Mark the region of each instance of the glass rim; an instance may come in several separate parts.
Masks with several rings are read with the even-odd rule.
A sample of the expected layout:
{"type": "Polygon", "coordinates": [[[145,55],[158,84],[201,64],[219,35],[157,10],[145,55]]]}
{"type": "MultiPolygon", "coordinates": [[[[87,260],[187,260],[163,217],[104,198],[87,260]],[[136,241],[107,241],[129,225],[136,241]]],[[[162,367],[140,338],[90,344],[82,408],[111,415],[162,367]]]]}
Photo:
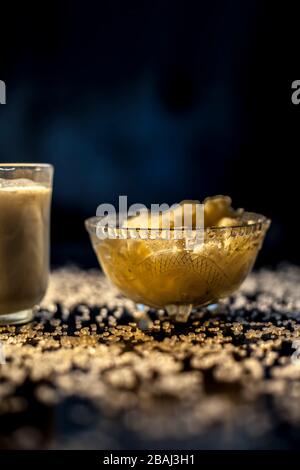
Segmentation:
{"type": "MultiPolygon", "coordinates": [[[[243,216],[256,219],[256,220],[248,224],[246,220],[242,224],[238,225],[222,226],[214,226],[195,229],[191,229],[186,227],[167,228],[158,228],[152,227],[148,228],[122,227],[116,227],[115,230],[130,231],[134,230],[143,232],[147,231],[149,232],[153,231],[158,232],[156,231],[162,232],[168,230],[172,232],[179,231],[188,231],[188,230],[196,232],[219,232],[223,230],[243,230],[246,228],[256,229],[264,225],[267,229],[270,225],[271,219],[261,214],[252,212],[248,212],[244,211],[243,216]]],[[[99,217],[95,216],[94,217],[90,217],[85,220],[85,226],[88,231],[94,231],[97,227],[97,223],[106,216],[99,217]]]]}
{"type": "Polygon", "coordinates": [[[28,169],[41,168],[50,169],[54,169],[54,167],[52,164],[46,163],[1,163],[0,161],[0,170],[5,168],[28,169]]]}

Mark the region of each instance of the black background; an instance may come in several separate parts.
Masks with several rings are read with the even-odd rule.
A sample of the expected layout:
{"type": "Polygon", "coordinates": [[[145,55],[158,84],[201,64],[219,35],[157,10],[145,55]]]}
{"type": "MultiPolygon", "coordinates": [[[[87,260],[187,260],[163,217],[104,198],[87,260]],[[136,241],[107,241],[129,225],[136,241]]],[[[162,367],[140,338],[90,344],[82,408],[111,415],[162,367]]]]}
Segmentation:
{"type": "Polygon", "coordinates": [[[0,105],[0,162],[51,162],[56,167],[52,221],[52,260],[54,265],[72,262],[88,267],[97,265],[83,225],[84,218],[94,215],[98,204],[105,202],[117,204],[119,195],[126,194],[130,203],[171,203],[185,199],[202,199],[210,194],[231,194],[235,206],[263,213],[272,218],[273,223],[257,265],[275,265],[282,261],[300,263],[298,217],[300,107],[291,103],[291,83],[299,78],[299,7],[291,2],[237,1],[126,1],[116,0],[88,2],[55,0],[50,2],[8,2],[1,4],[0,53],[0,78],[7,84],[7,105],[0,105]]]}

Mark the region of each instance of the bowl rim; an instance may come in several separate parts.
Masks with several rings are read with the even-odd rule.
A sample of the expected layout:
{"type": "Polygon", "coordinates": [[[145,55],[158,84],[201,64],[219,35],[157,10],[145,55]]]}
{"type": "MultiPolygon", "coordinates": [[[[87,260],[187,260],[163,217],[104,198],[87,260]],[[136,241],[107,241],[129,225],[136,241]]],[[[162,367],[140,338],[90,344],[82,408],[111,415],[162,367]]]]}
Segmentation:
{"type": "MultiPolygon", "coordinates": [[[[244,223],[238,225],[222,226],[214,226],[206,227],[202,229],[195,229],[192,231],[199,231],[207,233],[215,232],[217,233],[228,230],[243,230],[246,228],[250,228],[253,230],[261,228],[263,225],[268,229],[272,220],[267,217],[258,213],[245,211],[242,215],[245,219],[244,223]],[[254,219],[254,221],[249,223],[246,222],[246,218],[250,219],[254,219]]],[[[94,232],[97,226],[97,223],[105,217],[103,216],[93,216],[85,219],[85,225],[86,229],[90,232],[94,232]]],[[[157,228],[153,227],[149,228],[118,227],[114,230],[120,230],[129,232],[133,230],[137,231],[162,232],[166,230],[165,228],[157,228]]],[[[178,231],[182,231],[186,228],[182,227],[174,228],[167,229],[173,232],[178,231]]]]}

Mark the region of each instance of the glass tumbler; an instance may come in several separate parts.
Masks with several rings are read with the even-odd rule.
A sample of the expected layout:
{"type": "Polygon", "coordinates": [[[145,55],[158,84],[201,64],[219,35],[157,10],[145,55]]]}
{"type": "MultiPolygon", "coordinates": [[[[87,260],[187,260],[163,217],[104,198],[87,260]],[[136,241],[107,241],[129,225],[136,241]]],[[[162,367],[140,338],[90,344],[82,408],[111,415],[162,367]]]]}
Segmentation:
{"type": "Polygon", "coordinates": [[[46,164],[19,164],[0,164],[0,325],[27,323],[33,318],[33,309],[40,301],[46,292],[49,273],[50,231],[50,211],[52,192],[53,166],[46,164]]]}

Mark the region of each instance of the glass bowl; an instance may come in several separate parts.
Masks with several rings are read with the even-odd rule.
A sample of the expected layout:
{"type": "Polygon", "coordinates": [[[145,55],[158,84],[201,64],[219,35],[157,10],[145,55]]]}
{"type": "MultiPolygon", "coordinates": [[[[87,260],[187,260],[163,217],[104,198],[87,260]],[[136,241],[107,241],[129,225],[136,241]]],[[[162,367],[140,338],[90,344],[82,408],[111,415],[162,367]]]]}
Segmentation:
{"type": "Polygon", "coordinates": [[[100,217],[89,218],[85,222],[95,252],[104,272],[111,282],[126,296],[137,303],[142,304],[158,309],[166,309],[170,315],[175,315],[177,320],[185,321],[193,307],[202,307],[212,304],[236,291],[252,268],[271,221],[259,214],[245,212],[238,226],[226,227],[212,227],[203,229],[203,241],[199,243],[191,237],[188,241],[184,238],[178,239],[174,230],[169,232],[169,239],[165,239],[165,231],[161,229],[138,229],[122,228],[108,229],[112,232],[104,239],[99,238],[99,227],[100,217]]]}

